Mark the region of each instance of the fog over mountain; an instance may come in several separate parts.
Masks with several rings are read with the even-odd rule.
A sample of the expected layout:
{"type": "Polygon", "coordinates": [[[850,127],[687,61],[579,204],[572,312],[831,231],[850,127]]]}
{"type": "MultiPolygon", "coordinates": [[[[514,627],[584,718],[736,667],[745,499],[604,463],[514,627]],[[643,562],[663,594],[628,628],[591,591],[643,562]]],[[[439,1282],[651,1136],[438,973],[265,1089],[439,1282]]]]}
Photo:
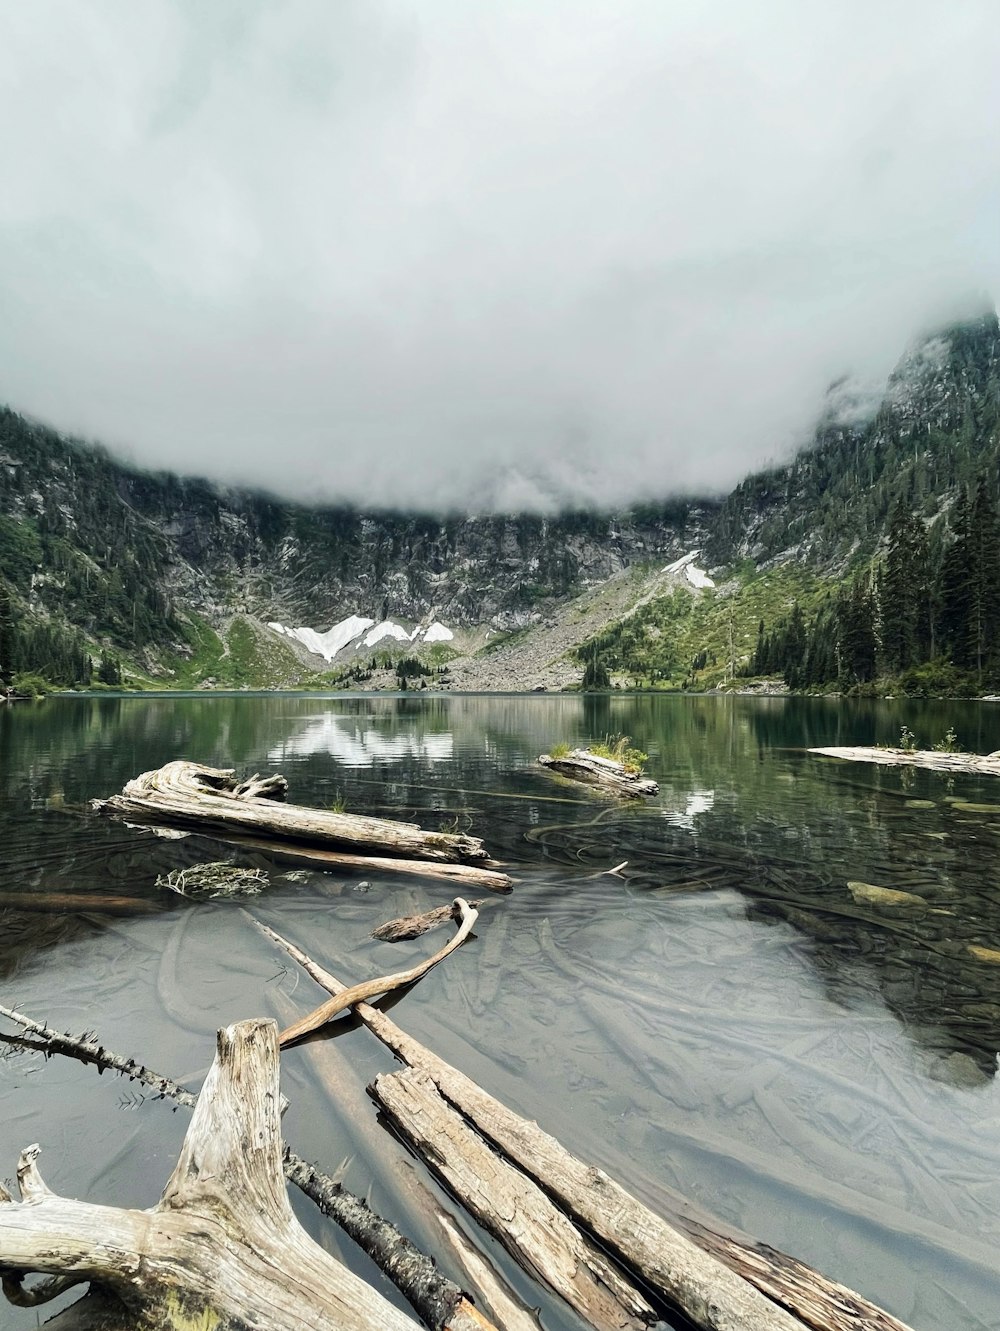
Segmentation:
{"type": "Polygon", "coordinates": [[[974,308],[1000,289],[1000,160],[996,153],[1000,32],[994,4],[882,0],[822,7],[773,0],[685,3],[555,0],[483,6],[445,0],[122,2],[50,0],[0,10],[0,301],[0,400],[147,464],[264,486],[296,497],[475,511],[616,503],[683,490],[719,489],[804,440],[831,381],[850,374],[863,386],[844,400],[867,402],[913,334],[974,308]]]}

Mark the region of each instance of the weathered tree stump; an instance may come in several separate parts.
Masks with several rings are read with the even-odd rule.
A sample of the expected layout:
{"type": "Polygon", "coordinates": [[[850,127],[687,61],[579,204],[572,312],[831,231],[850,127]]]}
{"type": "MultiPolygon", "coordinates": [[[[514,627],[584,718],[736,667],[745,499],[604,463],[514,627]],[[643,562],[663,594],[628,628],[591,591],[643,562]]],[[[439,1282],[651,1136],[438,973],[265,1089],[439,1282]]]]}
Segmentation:
{"type": "Polygon", "coordinates": [[[481,840],[467,835],[425,831],[413,824],[285,804],[282,800],[287,783],[279,776],[238,783],[231,770],[214,769],[183,760],[174,760],[127,783],[121,794],[92,804],[99,812],[121,815],[133,821],[254,834],[357,853],[379,852],[385,855],[454,863],[478,863],[489,858],[481,840]]]}
{"type": "Polygon", "coordinates": [[[137,1327],[166,1331],[181,1324],[223,1331],[300,1331],[304,1326],[345,1331],[403,1331],[419,1325],[313,1242],[292,1214],[284,1179],[279,1114],[279,1055],[276,1023],[254,1019],[223,1029],[218,1034],[216,1058],[200,1096],[178,1162],[159,1203],[149,1211],[129,1210],[71,1200],[50,1192],[37,1171],[38,1146],[26,1148],[17,1169],[21,1202],[0,1196],[0,1263],[12,1288],[20,1286],[20,1272],[95,1282],[101,1295],[118,1299],[137,1327]]]}
{"type": "Polygon", "coordinates": [[[599,756],[586,749],[575,749],[568,754],[556,757],[546,754],[540,756],[538,761],[545,767],[570,779],[598,787],[611,793],[628,798],[642,798],[654,795],[658,792],[658,785],[655,781],[625,767],[622,763],[599,756]]]}

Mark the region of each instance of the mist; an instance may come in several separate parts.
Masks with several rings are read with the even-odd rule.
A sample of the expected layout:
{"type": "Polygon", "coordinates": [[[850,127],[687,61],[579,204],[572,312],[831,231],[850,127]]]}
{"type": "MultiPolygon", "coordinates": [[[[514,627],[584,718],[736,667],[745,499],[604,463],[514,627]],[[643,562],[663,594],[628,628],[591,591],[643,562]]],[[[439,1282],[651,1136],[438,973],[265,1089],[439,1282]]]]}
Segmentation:
{"type": "Polygon", "coordinates": [[[0,401],[137,462],[312,500],[478,512],[621,503],[722,488],[806,442],[833,380],[879,385],[913,337],[980,307],[1000,288],[1000,158],[996,151],[1000,28],[993,3],[786,3],[540,0],[486,6],[440,0],[299,0],[46,2],[0,10],[0,401]]]}

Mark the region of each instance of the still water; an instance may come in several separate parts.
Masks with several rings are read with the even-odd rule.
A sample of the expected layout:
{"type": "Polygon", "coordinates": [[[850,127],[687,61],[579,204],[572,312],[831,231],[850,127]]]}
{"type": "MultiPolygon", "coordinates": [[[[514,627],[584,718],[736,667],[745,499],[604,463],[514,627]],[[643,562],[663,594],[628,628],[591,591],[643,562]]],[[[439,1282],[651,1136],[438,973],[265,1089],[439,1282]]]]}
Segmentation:
{"type": "MultiPolygon", "coordinates": [[[[658,1208],[675,1208],[676,1196],[852,1285],[922,1331],[1000,1328],[1000,1091],[1000,780],[836,763],[806,754],[809,745],[893,742],[904,722],[927,747],[952,727],[967,750],[1000,749],[1000,707],[970,703],[867,703],[772,698],[405,696],[68,697],[0,709],[0,1000],[62,1029],[97,1031],[104,1043],[196,1088],[212,1057],[217,1026],[261,1013],[291,1020],[325,996],[253,928],[237,902],[192,902],[154,885],[158,875],[226,853],[206,837],[165,840],[84,813],[86,802],[175,757],[288,776],[291,800],[471,830],[513,868],[515,893],[486,902],[475,938],[392,1006],[404,1028],[658,1208]],[[545,773],[534,760],[556,741],[583,742],[621,731],[646,752],[661,793],[644,808],[620,807],[545,773]],[[912,899],[874,904],[849,883],[897,889],[912,899]]],[[[57,1192],[120,1205],[154,1205],[176,1158],[188,1114],[93,1069],[11,1045],[0,1047],[1,1176],[11,1176],[20,1147],[39,1140],[44,1177],[57,1192]]],[[[457,1275],[431,1197],[471,1236],[477,1231],[377,1120],[363,1087],[392,1061],[369,1033],[346,1021],[334,1040],[283,1056],[289,1143],[364,1195],[457,1275]]],[[[396,947],[369,939],[375,924],[449,900],[448,885],[387,875],[290,874],[260,858],[273,883],[249,908],[347,982],[403,968],[441,944],[438,933],[396,947]]],[[[476,1238],[548,1329],[577,1328],[576,1318],[526,1279],[490,1239],[476,1238]]],[[[296,1197],[296,1210],[313,1235],[398,1299],[363,1256],[296,1197]]],[[[1,1308],[0,1327],[35,1328],[36,1311],[1,1308]]]]}

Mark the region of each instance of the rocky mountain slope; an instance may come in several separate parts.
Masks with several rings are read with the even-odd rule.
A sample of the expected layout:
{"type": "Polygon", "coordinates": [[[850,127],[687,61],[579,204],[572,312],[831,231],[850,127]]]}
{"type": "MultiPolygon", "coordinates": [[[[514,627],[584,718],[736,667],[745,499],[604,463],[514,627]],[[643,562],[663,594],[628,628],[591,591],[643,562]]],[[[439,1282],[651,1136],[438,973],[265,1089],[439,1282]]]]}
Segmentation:
{"type": "Polygon", "coordinates": [[[908,351],[880,397],[860,403],[846,384],[835,386],[813,440],[790,462],[749,477],[726,498],[675,499],[614,514],[447,516],[305,507],[257,493],[136,469],[8,411],[0,411],[0,671],[45,668],[66,637],[95,657],[102,648],[123,658],[127,674],[167,684],[289,684],[346,676],[364,686],[393,684],[395,661],[417,658],[461,688],[562,687],[580,678],[580,647],[611,626],[642,621],[644,633],[676,639],[676,683],[701,654],[719,661],[747,654],[751,615],[798,594],[803,576],[832,579],[877,551],[891,506],[901,496],[930,521],[997,454],[1000,393],[1000,331],[993,313],[926,338],[908,351]],[[719,587],[691,583],[691,563],[665,570],[696,551],[719,587]]]}

